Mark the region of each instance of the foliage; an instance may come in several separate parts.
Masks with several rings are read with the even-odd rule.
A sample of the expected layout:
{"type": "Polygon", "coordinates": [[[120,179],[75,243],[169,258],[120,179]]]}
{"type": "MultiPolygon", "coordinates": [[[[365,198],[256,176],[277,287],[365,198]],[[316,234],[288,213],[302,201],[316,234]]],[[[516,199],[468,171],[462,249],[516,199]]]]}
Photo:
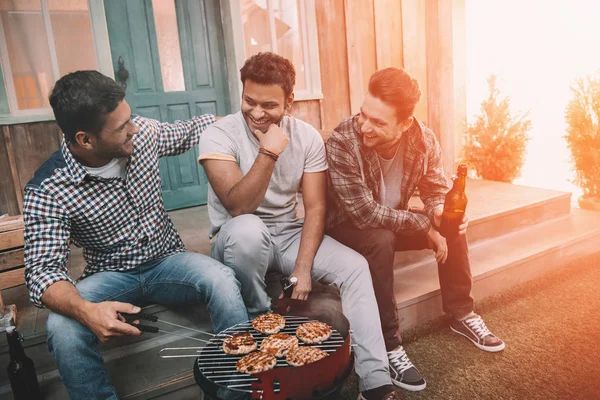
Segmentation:
{"type": "Polygon", "coordinates": [[[525,160],[527,144],[530,138],[527,133],[531,128],[531,121],[527,119],[527,114],[517,117],[511,116],[509,98],[500,99],[500,91],[497,86],[495,74],[488,77],[489,97],[481,103],[481,114],[477,116],[474,124],[468,124],[465,145],[463,151],[464,160],[474,168],[478,176],[484,179],[497,181],[510,182],[519,177],[525,160]]]}
{"type": "Polygon", "coordinates": [[[584,78],[575,79],[575,83],[571,86],[572,98],[567,105],[565,114],[567,125],[567,133],[564,137],[571,152],[571,158],[576,174],[575,183],[582,188],[584,196],[600,197],[600,133],[599,129],[600,109],[600,76],[592,77],[588,76],[584,78]]]}

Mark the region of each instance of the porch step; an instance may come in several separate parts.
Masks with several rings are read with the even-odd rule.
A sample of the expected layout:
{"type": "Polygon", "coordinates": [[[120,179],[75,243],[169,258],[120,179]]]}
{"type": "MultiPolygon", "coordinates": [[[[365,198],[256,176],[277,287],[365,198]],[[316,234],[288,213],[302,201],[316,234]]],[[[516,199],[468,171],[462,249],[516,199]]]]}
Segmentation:
{"type": "MultiPolygon", "coordinates": [[[[478,241],[500,236],[535,224],[562,216],[568,215],[570,211],[571,193],[516,185],[500,182],[469,179],[466,186],[467,195],[469,199],[467,210],[470,219],[468,231],[469,243],[474,244],[478,241]]],[[[422,202],[416,197],[410,200],[410,205],[414,207],[422,207],[422,202]]]]}
{"type": "MultiPolygon", "coordinates": [[[[193,358],[160,359],[157,352],[166,347],[200,347],[205,344],[197,341],[163,333],[153,334],[146,333],[140,337],[130,337],[116,338],[101,346],[106,367],[114,384],[122,398],[139,400],[158,397],[191,386],[184,392],[195,392],[190,398],[200,399],[201,392],[193,379],[192,372],[193,358]]],[[[46,336],[44,331],[26,338],[24,345],[26,354],[33,359],[44,398],[48,400],[56,400],[68,398],[66,390],[60,379],[54,360],[45,343],[46,336]]],[[[210,318],[204,307],[172,309],[157,305],[144,308],[144,313],[157,315],[159,319],[206,332],[211,332],[210,318]]],[[[180,335],[206,339],[204,335],[197,335],[183,328],[157,323],[159,329],[180,335]]],[[[12,396],[6,375],[2,374],[0,378],[0,400],[10,400],[12,396]]],[[[7,346],[3,344],[0,348],[0,365],[8,365],[9,360],[7,346]]]]}
{"type": "MultiPolygon", "coordinates": [[[[570,214],[563,216],[487,240],[481,240],[470,247],[470,256],[473,279],[472,295],[476,301],[501,292],[540,275],[547,271],[558,268],[569,262],[599,251],[598,244],[600,237],[600,213],[577,209],[573,209],[570,214]]],[[[404,330],[429,321],[442,315],[441,296],[436,264],[431,251],[415,251],[407,253],[400,261],[404,267],[395,269],[395,295],[400,318],[400,328],[404,330]]]]}

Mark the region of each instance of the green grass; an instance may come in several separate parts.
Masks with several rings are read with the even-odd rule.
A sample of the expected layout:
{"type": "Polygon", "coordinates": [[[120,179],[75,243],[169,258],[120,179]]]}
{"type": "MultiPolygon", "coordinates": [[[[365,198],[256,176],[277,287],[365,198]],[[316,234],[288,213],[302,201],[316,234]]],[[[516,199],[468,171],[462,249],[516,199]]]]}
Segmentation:
{"type": "MultiPolygon", "coordinates": [[[[404,344],[409,356],[428,381],[425,391],[413,393],[399,389],[407,400],[428,399],[460,400],[481,399],[600,399],[600,348],[598,342],[600,335],[600,252],[514,288],[507,292],[475,304],[475,311],[483,316],[490,330],[506,342],[506,349],[499,353],[488,353],[480,350],[466,339],[450,331],[447,319],[442,318],[404,333],[404,344]]],[[[355,399],[358,394],[355,375],[342,393],[342,399],[355,399]]]]}

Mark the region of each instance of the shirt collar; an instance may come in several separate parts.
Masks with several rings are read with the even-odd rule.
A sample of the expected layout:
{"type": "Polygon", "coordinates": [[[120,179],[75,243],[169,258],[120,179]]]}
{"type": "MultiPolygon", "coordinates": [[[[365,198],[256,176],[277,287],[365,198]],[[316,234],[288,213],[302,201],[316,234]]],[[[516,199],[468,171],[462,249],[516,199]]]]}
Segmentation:
{"type": "Polygon", "coordinates": [[[69,148],[65,140],[62,141],[61,148],[62,154],[64,158],[70,175],[73,181],[77,185],[84,181],[84,180],[89,173],[74,157],[69,148]]]}

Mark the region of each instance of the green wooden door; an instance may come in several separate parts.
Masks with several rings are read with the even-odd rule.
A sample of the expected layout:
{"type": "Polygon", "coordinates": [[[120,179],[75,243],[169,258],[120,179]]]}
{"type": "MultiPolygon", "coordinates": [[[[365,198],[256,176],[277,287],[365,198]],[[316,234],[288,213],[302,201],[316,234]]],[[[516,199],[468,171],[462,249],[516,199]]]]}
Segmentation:
{"type": "MultiPolygon", "coordinates": [[[[126,84],[126,98],[134,114],[169,122],[207,113],[222,115],[229,113],[225,62],[220,12],[217,0],[105,0],[105,7],[111,50],[116,76],[119,82],[119,57],[123,62],[123,66],[129,74],[126,84]],[[180,52],[173,52],[173,46],[164,46],[164,37],[172,43],[179,41],[180,52]],[[179,86],[174,88],[172,81],[179,82],[179,86]],[[154,11],[153,4],[159,8],[154,11]]],[[[198,205],[206,203],[208,182],[205,173],[197,161],[197,147],[183,155],[161,159],[160,170],[165,207],[169,210],[198,205]]]]}

